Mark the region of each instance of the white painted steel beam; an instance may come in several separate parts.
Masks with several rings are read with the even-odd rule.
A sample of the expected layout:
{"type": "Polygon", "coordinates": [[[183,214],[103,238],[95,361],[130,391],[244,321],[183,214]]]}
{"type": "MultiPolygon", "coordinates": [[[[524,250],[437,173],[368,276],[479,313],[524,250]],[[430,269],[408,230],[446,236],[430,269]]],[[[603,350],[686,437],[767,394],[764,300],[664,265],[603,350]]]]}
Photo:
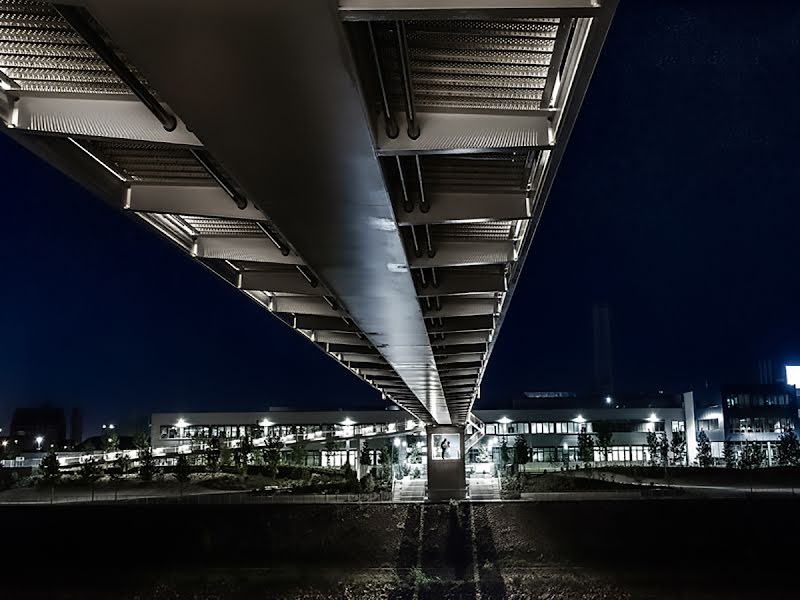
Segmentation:
{"type": "Polygon", "coordinates": [[[291,254],[284,256],[278,248],[266,237],[234,237],[212,236],[200,236],[195,240],[192,250],[192,255],[199,258],[211,258],[238,261],[246,261],[279,264],[302,265],[303,261],[295,255],[291,254]]]}
{"type": "Polygon", "coordinates": [[[430,207],[427,213],[417,209],[409,213],[400,206],[397,207],[398,222],[402,225],[415,225],[481,222],[500,220],[529,219],[531,215],[531,204],[525,192],[511,193],[484,193],[442,192],[426,192],[426,200],[430,207]]]}
{"type": "Polygon", "coordinates": [[[544,116],[467,113],[428,113],[418,112],[417,119],[421,132],[419,137],[413,141],[406,135],[407,125],[403,113],[397,115],[401,134],[394,139],[388,138],[384,127],[377,130],[377,153],[386,156],[416,154],[439,154],[539,148],[550,148],[554,142],[553,132],[550,120],[544,116]]]}
{"type": "Polygon", "coordinates": [[[433,302],[431,309],[423,309],[423,316],[426,318],[451,317],[477,315],[490,315],[495,314],[497,307],[497,301],[494,299],[476,298],[451,298],[441,300],[441,307],[439,310],[433,302]]]}
{"type": "Polygon", "coordinates": [[[444,269],[437,272],[438,280],[438,286],[429,285],[424,288],[418,281],[417,286],[417,294],[421,297],[459,295],[466,295],[474,293],[503,292],[507,291],[507,281],[504,273],[464,273],[453,270],[444,269]]]}
{"type": "Polygon", "coordinates": [[[273,312],[280,313],[287,313],[313,315],[333,317],[344,316],[338,311],[333,309],[329,305],[323,298],[315,297],[289,296],[275,297],[270,299],[270,307],[273,312]]]}
{"type": "Polygon", "coordinates": [[[237,285],[238,289],[265,291],[276,293],[301,294],[312,296],[321,296],[326,295],[326,290],[320,285],[313,287],[305,277],[298,271],[258,271],[248,270],[239,272],[237,285]]]}
{"type": "Polygon", "coordinates": [[[359,338],[356,334],[326,331],[314,331],[312,333],[314,341],[322,343],[332,343],[365,346],[369,346],[367,339],[359,338]]]}
{"type": "Polygon", "coordinates": [[[51,93],[14,91],[21,98],[15,103],[9,126],[18,129],[37,133],[88,138],[107,138],[146,142],[176,144],[190,146],[202,146],[194,134],[189,131],[179,118],[177,128],[169,133],[153,114],[134,96],[83,95],[75,94],[66,95],[51,93]]]}
{"type": "Polygon", "coordinates": [[[444,319],[440,326],[437,322],[429,326],[429,333],[444,333],[474,331],[493,331],[495,323],[493,316],[467,316],[465,317],[452,317],[444,319]]]}
{"type": "Polygon", "coordinates": [[[264,215],[250,202],[244,210],[239,209],[232,198],[221,187],[214,185],[175,185],[133,184],[126,191],[123,205],[126,210],[155,213],[240,219],[245,220],[264,220],[264,215]]]}
{"type": "Polygon", "coordinates": [[[478,331],[474,332],[452,333],[445,335],[444,339],[437,338],[430,340],[433,347],[439,346],[459,344],[488,343],[491,339],[491,333],[484,331],[478,331]]]}
{"type": "Polygon", "coordinates": [[[600,0],[500,0],[495,2],[487,0],[339,0],[339,13],[345,21],[465,18],[464,12],[468,12],[470,18],[485,17],[520,16],[546,18],[565,16],[591,16],[599,11],[601,4],[600,0]]]}
{"type": "Polygon", "coordinates": [[[453,241],[447,240],[434,245],[435,254],[431,258],[424,251],[421,257],[414,256],[413,250],[409,253],[411,266],[415,268],[440,267],[451,267],[485,265],[501,264],[515,261],[517,256],[514,241],[487,241],[483,240],[453,241]]]}

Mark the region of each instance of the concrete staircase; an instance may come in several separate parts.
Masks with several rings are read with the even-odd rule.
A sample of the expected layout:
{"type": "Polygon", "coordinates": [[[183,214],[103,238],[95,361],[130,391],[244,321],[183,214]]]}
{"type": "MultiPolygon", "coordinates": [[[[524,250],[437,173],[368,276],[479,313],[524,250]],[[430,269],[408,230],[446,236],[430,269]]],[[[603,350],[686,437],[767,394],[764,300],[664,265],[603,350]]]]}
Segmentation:
{"type": "Polygon", "coordinates": [[[426,479],[422,478],[417,479],[405,478],[396,482],[393,495],[393,501],[398,502],[423,502],[425,498],[425,493],[426,479]]]}
{"type": "Polygon", "coordinates": [[[495,477],[476,477],[468,479],[470,494],[470,499],[474,501],[487,500],[498,500],[501,498],[500,491],[500,485],[499,478],[495,477]]]}

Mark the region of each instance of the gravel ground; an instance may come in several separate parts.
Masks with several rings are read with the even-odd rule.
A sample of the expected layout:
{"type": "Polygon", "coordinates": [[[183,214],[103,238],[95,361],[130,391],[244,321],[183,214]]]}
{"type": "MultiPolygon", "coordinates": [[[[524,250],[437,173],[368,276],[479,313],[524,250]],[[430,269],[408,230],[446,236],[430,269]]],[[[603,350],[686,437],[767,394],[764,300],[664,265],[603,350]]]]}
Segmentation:
{"type": "Polygon", "coordinates": [[[796,501],[752,500],[651,500],[596,502],[531,503],[523,502],[425,505],[405,504],[330,506],[100,506],[6,507],[3,513],[5,539],[14,541],[14,552],[3,556],[4,571],[17,574],[4,580],[2,597],[36,599],[202,600],[339,598],[381,600],[476,599],[558,600],[565,599],[732,599],[760,597],[795,597],[789,574],[795,555],[791,543],[800,533],[800,525],[792,517],[800,506],[796,501]],[[69,540],[77,552],[63,550],[64,545],[47,546],[53,540],[69,540]],[[738,577],[731,576],[732,557],[741,569],[738,577]],[[423,511],[423,551],[417,552],[423,511]],[[780,522],[781,536],[775,536],[772,522],[780,522]]]}

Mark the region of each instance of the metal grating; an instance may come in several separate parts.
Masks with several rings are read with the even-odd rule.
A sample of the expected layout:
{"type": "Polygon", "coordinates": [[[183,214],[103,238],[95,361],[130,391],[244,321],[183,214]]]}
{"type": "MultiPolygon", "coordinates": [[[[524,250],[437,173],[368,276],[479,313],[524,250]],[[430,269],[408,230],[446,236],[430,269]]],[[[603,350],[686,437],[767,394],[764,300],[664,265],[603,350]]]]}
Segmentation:
{"type": "Polygon", "coordinates": [[[206,236],[247,237],[265,237],[262,229],[254,222],[245,220],[189,216],[180,215],[180,218],[199,235],[206,236]]]}
{"type": "Polygon", "coordinates": [[[127,179],[139,182],[163,182],[176,181],[188,183],[214,183],[213,179],[188,149],[172,146],[165,146],[156,144],[96,141],[91,144],[94,151],[127,179]]]}
{"type": "MultiPolygon", "coordinates": [[[[418,110],[534,111],[541,107],[541,100],[554,50],[559,20],[521,19],[507,21],[407,21],[406,26],[409,59],[414,100],[418,110]]],[[[392,104],[398,110],[402,110],[404,103],[396,29],[392,23],[375,29],[392,104]]]]}
{"type": "Polygon", "coordinates": [[[528,153],[496,153],[492,154],[422,156],[420,159],[422,175],[426,188],[453,191],[513,191],[524,190],[527,186],[529,167],[528,153]]]}
{"type": "Polygon", "coordinates": [[[431,232],[434,244],[441,241],[454,240],[476,240],[499,241],[508,240],[512,238],[516,221],[497,221],[495,222],[453,224],[437,225],[431,226],[431,232]]]}
{"type": "Polygon", "coordinates": [[[20,90],[59,93],[124,94],[129,94],[130,90],[58,13],[50,4],[31,0],[8,0],[0,3],[0,69],[20,90]]]}

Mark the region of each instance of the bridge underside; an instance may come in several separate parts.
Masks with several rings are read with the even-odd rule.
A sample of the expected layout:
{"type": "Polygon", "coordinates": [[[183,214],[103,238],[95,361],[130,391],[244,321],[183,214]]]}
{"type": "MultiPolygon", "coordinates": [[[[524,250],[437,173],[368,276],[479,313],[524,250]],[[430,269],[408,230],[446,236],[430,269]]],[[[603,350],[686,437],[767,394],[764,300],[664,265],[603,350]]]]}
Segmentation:
{"type": "Polygon", "coordinates": [[[136,216],[267,309],[421,421],[430,424],[465,424],[617,2],[574,0],[443,1],[371,0],[286,0],[223,2],[216,0],[82,0],[62,4],[19,0],[0,3],[0,114],[8,133],[106,200],[136,216]]]}

